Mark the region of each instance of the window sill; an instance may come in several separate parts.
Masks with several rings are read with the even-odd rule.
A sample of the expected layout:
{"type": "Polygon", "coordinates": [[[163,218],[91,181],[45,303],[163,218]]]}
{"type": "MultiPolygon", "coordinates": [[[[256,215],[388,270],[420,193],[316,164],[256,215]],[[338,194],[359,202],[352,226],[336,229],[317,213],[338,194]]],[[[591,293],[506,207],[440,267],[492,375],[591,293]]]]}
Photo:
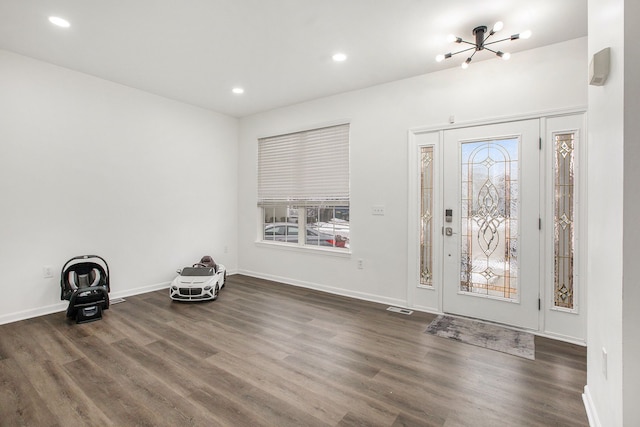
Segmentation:
{"type": "Polygon", "coordinates": [[[342,249],[322,247],[317,247],[306,245],[302,245],[279,242],[255,241],[256,246],[261,247],[295,252],[312,254],[316,254],[324,256],[330,256],[344,258],[351,258],[351,253],[350,249],[342,249]]]}

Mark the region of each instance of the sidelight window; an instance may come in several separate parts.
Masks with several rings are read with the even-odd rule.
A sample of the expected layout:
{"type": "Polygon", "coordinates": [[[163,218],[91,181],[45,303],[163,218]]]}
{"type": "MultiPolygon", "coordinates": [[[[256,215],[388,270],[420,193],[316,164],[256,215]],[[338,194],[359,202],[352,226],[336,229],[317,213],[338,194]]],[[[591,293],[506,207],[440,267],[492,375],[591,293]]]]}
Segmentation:
{"type": "Polygon", "coordinates": [[[574,209],[575,165],[575,133],[554,134],[554,189],[555,193],[554,202],[554,307],[570,309],[574,309],[574,209]]]}
{"type": "Polygon", "coordinates": [[[433,224],[434,170],[433,146],[421,146],[420,209],[420,284],[426,286],[433,286],[433,224]]]}

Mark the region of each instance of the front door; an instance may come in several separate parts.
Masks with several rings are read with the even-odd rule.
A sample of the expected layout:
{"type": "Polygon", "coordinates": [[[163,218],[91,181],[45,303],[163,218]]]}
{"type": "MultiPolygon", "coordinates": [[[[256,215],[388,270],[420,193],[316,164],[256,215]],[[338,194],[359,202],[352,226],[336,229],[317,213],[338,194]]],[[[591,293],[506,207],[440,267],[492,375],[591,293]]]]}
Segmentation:
{"type": "Polygon", "coordinates": [[[538,329],[539,318],[540,180],[539,119],[463,128],[444,131],[443,146],[442,188],[443,284],[442,306],[445,313],[461,315],[531,329],[538,329]]]}

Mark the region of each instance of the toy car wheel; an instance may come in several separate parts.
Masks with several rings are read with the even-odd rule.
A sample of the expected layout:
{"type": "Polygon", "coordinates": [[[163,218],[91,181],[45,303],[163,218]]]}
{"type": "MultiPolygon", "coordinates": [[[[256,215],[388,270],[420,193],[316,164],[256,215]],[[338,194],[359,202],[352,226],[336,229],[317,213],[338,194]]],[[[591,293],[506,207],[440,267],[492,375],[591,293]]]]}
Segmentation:
{"type": "Polygon", "coordinates": [[[221,288],[224,288],[225,287],[227,274],[225,270],[222,281],[221,288]]]}
{"type": "Polygon", "coordinates": [[[212,300],[216,300],[218,298],[219,290],[219,286],[220,285],[216,284],[214,290],[214,294],[212,300]]]}

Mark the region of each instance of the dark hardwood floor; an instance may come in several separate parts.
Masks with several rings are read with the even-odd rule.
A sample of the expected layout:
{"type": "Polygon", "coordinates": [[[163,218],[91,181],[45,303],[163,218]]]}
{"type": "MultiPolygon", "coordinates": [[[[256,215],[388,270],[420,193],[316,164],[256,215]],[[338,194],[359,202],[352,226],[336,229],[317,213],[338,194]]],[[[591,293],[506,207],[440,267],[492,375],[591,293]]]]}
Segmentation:
{"type": "Polygon", "coordinates": [[[535,362],[423,333],[434,315],[415,312],[410,316],[388,312],[385,306],[238,275],[229,277],[218,301],[193,304],[171,302],[165,290],[127,298],[126,302],[110,306],[101,321],[78,325],[66,321],[64,312],[0,326],[0,426],[417,426],[588,426],[581,395],[586,379],[586,348],[537,337],[535,362]]]}

